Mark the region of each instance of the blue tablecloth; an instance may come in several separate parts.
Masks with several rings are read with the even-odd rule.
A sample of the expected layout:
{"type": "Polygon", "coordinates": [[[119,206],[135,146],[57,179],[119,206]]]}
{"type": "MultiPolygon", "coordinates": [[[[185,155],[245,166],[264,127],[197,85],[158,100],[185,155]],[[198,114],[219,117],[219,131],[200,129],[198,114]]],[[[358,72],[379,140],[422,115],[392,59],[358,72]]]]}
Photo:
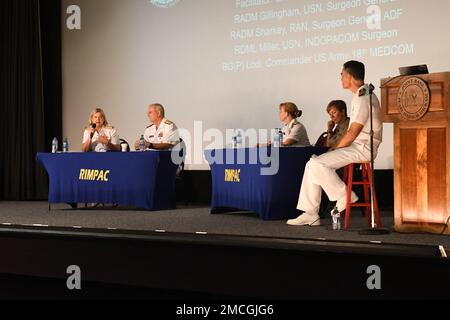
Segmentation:
{"type": "Polygon", "coordinates": [[[49,203],[104,203],[126,205],[152,210],[172,209],[176,207],[175,184],[177,165],[173,164],[170,151],[148,151],[146,152],[129,152],[125,153],[117,152],[95,153],[37,153],[37,160],[43,164],[49,175],[49,194],[48,199],[49,203]]]}
{"type": "MultiPolygon", "coordinates": [[[[205,156],[211,168],[212,184],[212,196],[211,213],[241,210],[256,212],[262,219],[271,220],[289,219],[297,217],[299,213],[296,208],[305,166],[313,154],[319,155],[327,151],[327,148],[311,147],[287,147],[273,149],[273,153],[279,151],[279,171],[273,175],[261,175],[261,169],[271,167],[264,158],[259,156],[259,150],[255,148],[205,150],[205,156]],[[232,156],[236,163],[239,158],[246,164],[225,164],[232,156]],[[255,164],[250,164],[249,160],[254,159],[257,154],[257,160],[255,164]],[[223,157],[223,163],[212,163],[216,160],[223,157]]],[[[264,152],[271,156],[272,149],[263,147],[264,152]]]]}

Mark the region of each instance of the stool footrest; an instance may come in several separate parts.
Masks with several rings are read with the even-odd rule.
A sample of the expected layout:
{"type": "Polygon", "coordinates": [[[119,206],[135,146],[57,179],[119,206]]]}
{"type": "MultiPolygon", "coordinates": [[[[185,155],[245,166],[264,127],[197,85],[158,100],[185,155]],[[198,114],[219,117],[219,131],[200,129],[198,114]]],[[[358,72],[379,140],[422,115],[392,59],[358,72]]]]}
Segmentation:
{"type": "Polygon", "coordinates": [[[354,203],[356,204],[351,204],[350,207],[369,207],[372,205],[369,203],[354,203]]]}

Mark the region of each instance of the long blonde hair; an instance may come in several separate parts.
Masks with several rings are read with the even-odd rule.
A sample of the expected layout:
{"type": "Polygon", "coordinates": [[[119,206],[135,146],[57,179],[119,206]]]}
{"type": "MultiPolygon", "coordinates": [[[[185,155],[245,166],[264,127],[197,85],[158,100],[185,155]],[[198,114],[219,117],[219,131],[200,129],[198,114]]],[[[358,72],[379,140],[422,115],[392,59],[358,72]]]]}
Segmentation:
{"type": "Polygon", "coordinates": [[[90,114],[88,123],[90,127],[93,123],[92,120],[93,115],[97,113],[100,113],[102,118],[103,118],[103,126],[109,125],[108,124],[108,120],[107,122],[106,116],[104,112],[101,108],[94,108],[90,114]]]}

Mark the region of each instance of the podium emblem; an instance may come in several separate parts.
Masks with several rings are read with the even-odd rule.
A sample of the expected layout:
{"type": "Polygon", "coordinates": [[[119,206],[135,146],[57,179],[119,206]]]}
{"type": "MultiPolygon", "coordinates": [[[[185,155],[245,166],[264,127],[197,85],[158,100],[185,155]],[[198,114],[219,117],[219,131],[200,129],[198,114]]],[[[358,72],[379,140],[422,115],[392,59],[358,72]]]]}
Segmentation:
{"type": "Polygon", "coordinates": [[[397,99],[398,105],[400,109],[400,113],[403,118],[407,120],[414,121],[421,119],[425,115],[429,108],[431,103],[431,95],[429,87],[426,81],[418,77],[408,77],[401,85],[398,94],[397,99]]]}

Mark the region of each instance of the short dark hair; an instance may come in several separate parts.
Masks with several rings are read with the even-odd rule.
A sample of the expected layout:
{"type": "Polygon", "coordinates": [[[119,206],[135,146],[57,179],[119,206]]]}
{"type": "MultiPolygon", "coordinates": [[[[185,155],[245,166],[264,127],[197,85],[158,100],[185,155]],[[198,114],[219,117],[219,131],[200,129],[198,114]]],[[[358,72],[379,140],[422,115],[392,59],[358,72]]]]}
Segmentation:
{"type": "Polygon", "coordinates": [[[365,68],[364,64],[358,61],[351,60],[351,61],[346,62],[343,67],[345,71],[349,73],[355,80],[359,80],[364,82],[365,76],[365,68]]]}
{"type": "Polygon", "coordinates": [[[341,100],[332,100],[328,105],[326,110],[328,114],[330,110],[330,109],[334,107],[335,108],[341,112],[343,112],[346,117],[347,117],[347,107],[345,102],[341,100]]]}

